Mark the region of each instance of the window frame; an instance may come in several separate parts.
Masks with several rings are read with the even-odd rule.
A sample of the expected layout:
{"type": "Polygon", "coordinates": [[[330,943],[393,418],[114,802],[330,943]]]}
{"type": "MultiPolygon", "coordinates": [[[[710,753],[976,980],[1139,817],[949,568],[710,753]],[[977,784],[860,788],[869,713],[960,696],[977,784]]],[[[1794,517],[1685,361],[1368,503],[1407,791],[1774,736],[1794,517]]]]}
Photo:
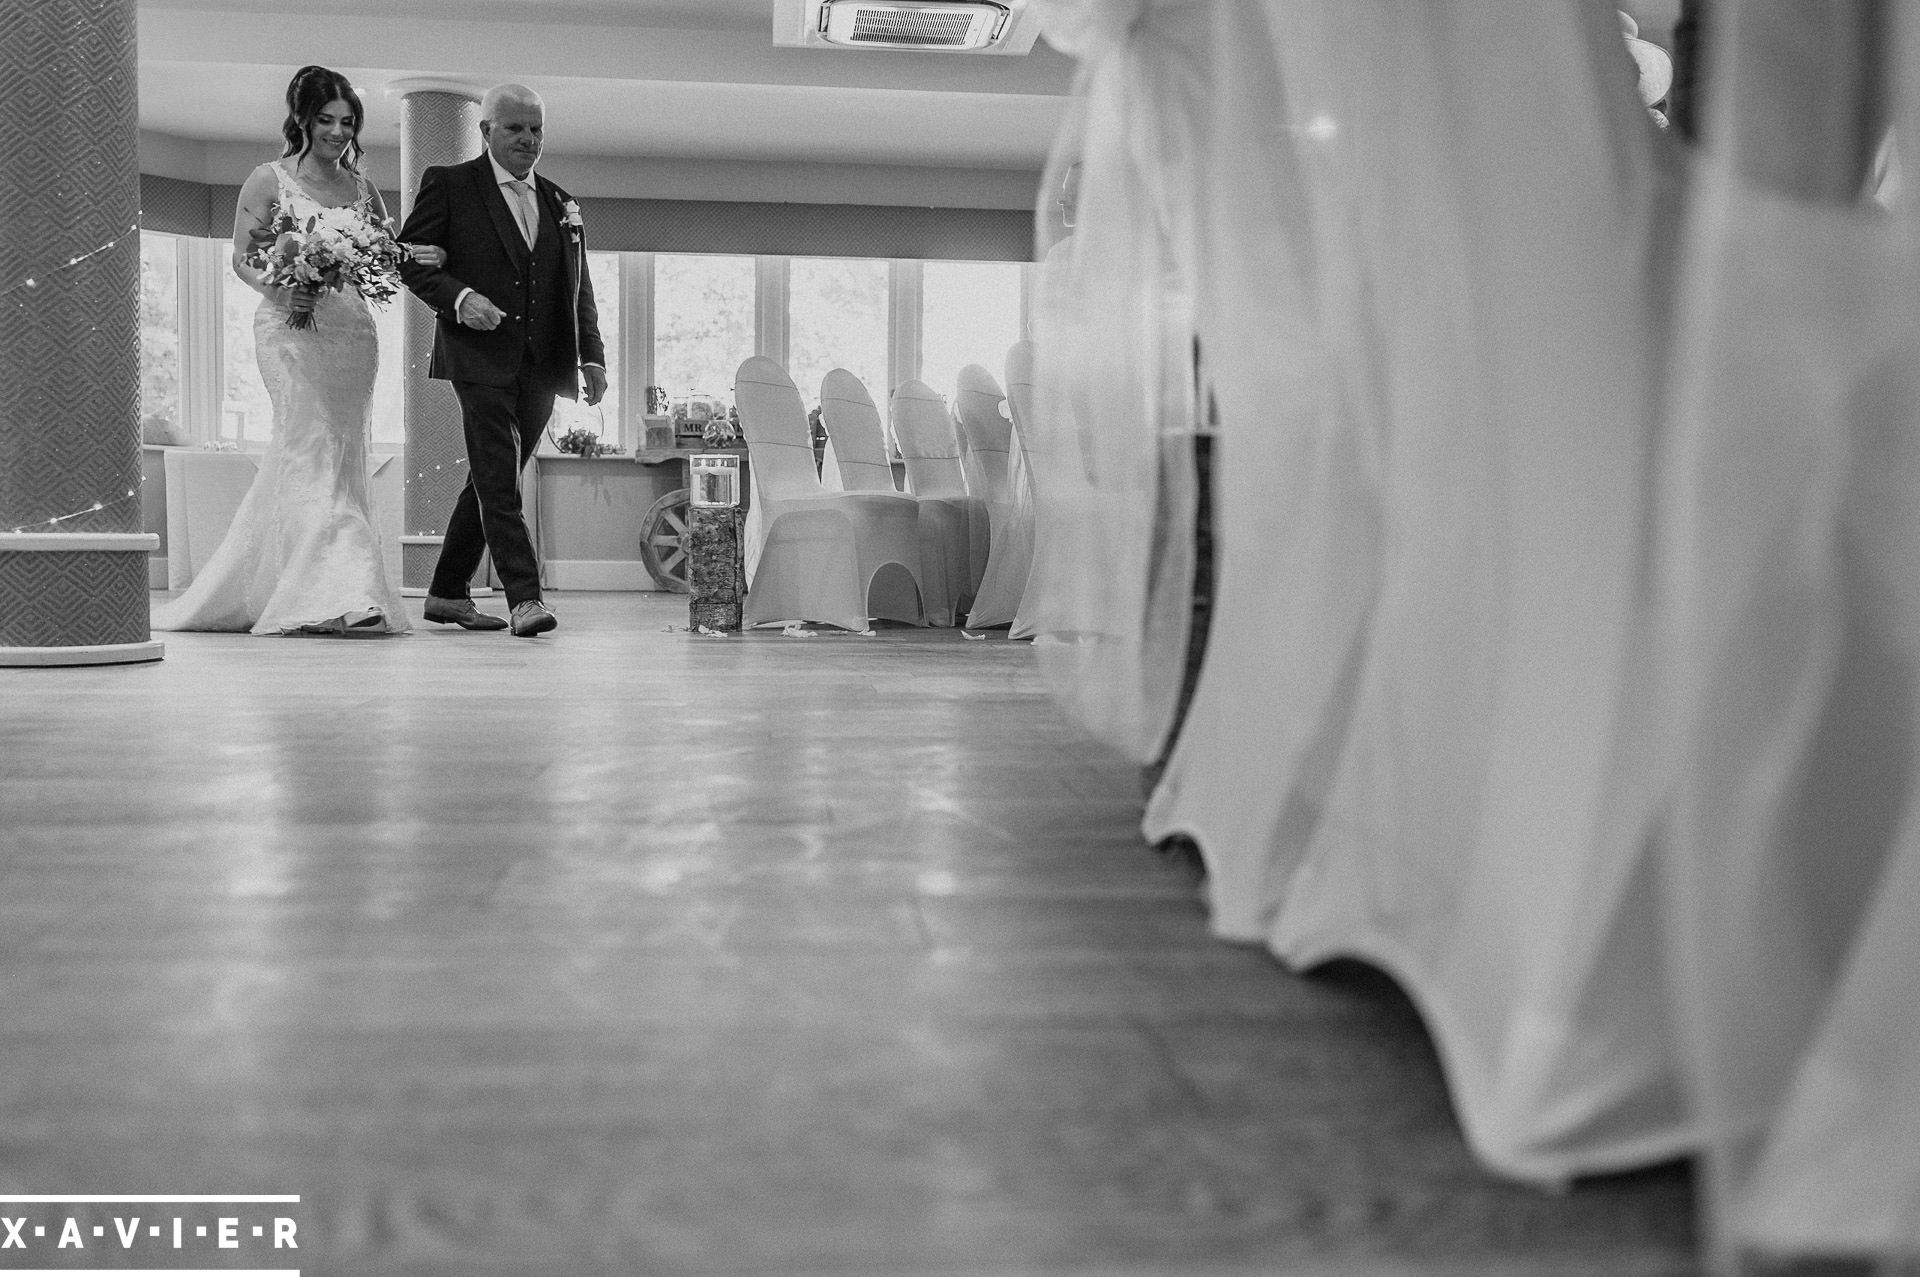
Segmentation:
{"type": "MultiPolygon", "coordinates": [[[[176,264],[180,317],[181,419],[192,447],[223,437],[221,418],[225,384],[224,305],[231,246],[229,240],[144,230],[145,235],[164,235],[176,241],[176,264]]],[[[644,387],[655,384],[655,253],[620,251],[621,333],[618,349],[608,351],[615,402],[608,405],[610,422],[626,424],[619,432],[637,440],[645,410],[644,387]]],[[[870,388],[880,400],[905,381],[921,378],[923,351],[924,264],[921,259],[875,259],[888,263],[887,386],[870,388]]],[[[790,353],[791,261],[789,255],[751,254],[755,267],[754,352],[788,366],[790,353]]],[[[1033,266],[1021,262],[1021,331],[1029,328],[1033,266]]],[[[249,452],[265,446],[262,442],[249,440],[249,452]]]]}

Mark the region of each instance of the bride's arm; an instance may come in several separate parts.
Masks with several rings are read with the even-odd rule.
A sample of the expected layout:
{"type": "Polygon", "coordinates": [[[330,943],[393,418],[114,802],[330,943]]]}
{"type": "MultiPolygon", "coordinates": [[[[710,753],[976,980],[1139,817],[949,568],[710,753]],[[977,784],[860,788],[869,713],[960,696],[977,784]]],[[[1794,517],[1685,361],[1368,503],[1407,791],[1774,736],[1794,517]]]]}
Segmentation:
{"type": "Polygon", "coordinates": [[[377,223],[383,227],[400,243],[403,255],[407,259],[420,262],[433,267],[443,266],[446,259],[445,251],[437,246],[426,244],[411,244],[399,241],[399,227],[387,213],[383,197],[377,186],[369,182],[368,187],[372,213],[377,223]]]}
{"type": "Polygon", "coordinates": [[[246,258],[257,245],[265,242],[275,208],[278,185],[269,165],[261,165],[249,177],[240,190],[234,222],[232,266],[235,274],[250,287],[265,296],[274,296],[280,291],[265,283],[260,272],[246,262],[246,258]]]}

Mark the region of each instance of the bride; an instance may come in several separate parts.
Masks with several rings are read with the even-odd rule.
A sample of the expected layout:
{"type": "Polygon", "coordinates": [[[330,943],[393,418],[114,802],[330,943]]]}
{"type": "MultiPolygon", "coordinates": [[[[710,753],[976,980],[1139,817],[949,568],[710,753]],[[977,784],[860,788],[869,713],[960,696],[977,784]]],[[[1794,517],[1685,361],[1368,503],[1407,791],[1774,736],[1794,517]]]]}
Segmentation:
{"type": "MultiPolygon", "coordinates": [[[[372,391],[378,364],[376,329],[366,301],[352,286],[321,293],[274,287],[247,259],[282,210],[300,222],[333,210],[331,221],[357,220],[385,235],[391,228],[379,190],[358,170],[363,104],[345,76],[310,65],[297,73],[286,90],[285,151],[280,161],[259,165],[240,190],[233,239],[233,269],[263,297],[254,316],[257,363],[275,413],[272,436],[260,468],[223,541],[183,594],[154,608],[152,629],[361,636],[405,633],[411,629],[400,596],[386,572],[381,542],[371,514],[367,469],[372,391]],[[311,326],[289,326],[296,312],[311,319],[311,326]]],[[[417,245],[407,251],[431,265],[442,250],[417,245]]]]}

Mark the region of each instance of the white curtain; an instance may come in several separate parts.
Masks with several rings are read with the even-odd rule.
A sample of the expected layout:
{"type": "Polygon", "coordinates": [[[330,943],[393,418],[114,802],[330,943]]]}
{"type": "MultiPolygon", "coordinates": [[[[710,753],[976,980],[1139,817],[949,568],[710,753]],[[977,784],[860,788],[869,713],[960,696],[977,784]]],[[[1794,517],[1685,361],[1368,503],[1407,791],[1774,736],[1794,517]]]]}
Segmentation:
{"type": "Polygon", "coordinates": [[[1875,213],[1861,197],[1879,84],[1896,86],[1902,170],[1920,166],[1920,62],[1911,10],[1858,0],[1825,6],[1818,31],[1792,0],[1729,0],[1712,8],[1709,149],[1689,157],[1644,114],[1612,5],[1594,0],[1219,0],[1216,4],[1045,4],[1050,38],[1082,59],[1081,100],[1042,190],[1042,239],[1068,164],[1081,163],[1077,225],[1046,257],[1035,336],[1050,402],[1036,482],[1036,575],[1048,563],[1047,661],[1067,700],[1109,740],[1149,757],[1179,660],[1154,557],[1191,528],[1165,515],[1164,435],[1197,393],[1218,396],[1217,585],[1206,665],[1144,826],[1149,838],[1190,834],[1202,848],[1213,926],[1301,967],[1352,954],[1393,971],[1427,1016],[1470,1144],[1493,1169],[1540,1182],[1704,1152],[1712,1256],[1729,1273],[1747,1253],[1920,1258],[1920,519],[1920,215],[1875,213]],[[1187,337],[1198,338],[1198,385],[1175,372],[1187,337]],[[1893,41],[1874,39],[1882,12],[1898,14],[1893,41]]]}
{"type": "Polygon", "coordinates": [[[1207,89],[1201,53],[1210,6],[1203,0],[1039,0],[1037,8],[1047,40],[1081,60],[1074,119],[1055,146],[1039,195],[1044,253],[1032,304],[1037,383],[1030,439],[1021,439],[1034,493],[1034,555],[1019,611],[1019,631],[1033,635],[1041,666],[1061,699],[1097,736],[1138,761],[1157,755],[1175,707],[1190,604],[1193,531],[1193,157],[1202,131],[1200,107],[1207,89]],[[1080,170],[1071,233],[1062,236],[1056,201],[1076,164],[1080,170]]]}
{"type": "Polygon", "coordinates": [[[1189,833],[1203,849],[1215,927],[1230,937],[1261,940],[1297,966],[1354,954],[1393,970],[1423,1008],[1443,1052],[1467,1137],[1492,1166],[1545,1181],[1668,1155],[1688,1141],[1664,1017],[1646,841],[1658,792],[1647,758],[1653,691],[1634,679],[1650,643],[1645,545],[1659,332],[1654,292],[1662,143],[1639,103],[1614,14],[1597,6],[1250,2],[1215,6],[1200,259],[1202,368],[1220,394],[1220,579],[1212,639],[1196,697],[1145,826],[1150,837],[1189,833]]]}
{"type": "Polygon", "coordinates": [[[1898,5],[1899,40],[1884,41],[1874,3],[1826,5],[1819,40],[1806,40],[1804,6],[1754,0],[1714,12],[1717,45],[1708,152],[1696,182],[1685,247],[1663,510],[1680,751],[1669,857],[1677,1009],[1705,1134],[1712,1234],[1728,1272],[1751,1250],[1774,1256],[1856,1254],[1920,1258],[1920,810],[1920,241],[1912,206],[1890,217],[1865,199],[1877,83],[1899,88],[1903,143],[1919,136],[1911,7],[1898,5]]]}

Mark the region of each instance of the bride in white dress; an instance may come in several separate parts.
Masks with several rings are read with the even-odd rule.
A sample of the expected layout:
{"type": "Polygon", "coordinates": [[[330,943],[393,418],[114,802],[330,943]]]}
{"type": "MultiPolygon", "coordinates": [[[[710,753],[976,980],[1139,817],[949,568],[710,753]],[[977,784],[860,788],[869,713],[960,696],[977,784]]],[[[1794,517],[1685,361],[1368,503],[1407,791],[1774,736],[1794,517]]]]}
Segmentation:
{"type": "MultiPolygon", "coordinates": [[[[360,219],[383,230],[389,225],[380,192],[356,167],[364,109],[350,83],[335,71],[309,65],[287,87],[286,152],[279,161],[258,166],[241,189],[235,221],[233,263],[237,275],[263,296],[253,320],[258,366],[274,410],[273,434],[262,464],[222,543],[185,592],[153,609],[152,629],[358,636],[407,633],[411,628],[396,586],[389,578],[370,505],[367,466],[372,391],[378,366],[378,342],[368,303],[352,286],[316,295],[269,285],[245,259],[281,209],[300,221],[331,211],[329,220],[360,219]],[[294,310],[312,310],[311,327],[289,327],[294,310]]],[[[428,261],[440,249],[418,247],[408,250],[428,261]]]]}

